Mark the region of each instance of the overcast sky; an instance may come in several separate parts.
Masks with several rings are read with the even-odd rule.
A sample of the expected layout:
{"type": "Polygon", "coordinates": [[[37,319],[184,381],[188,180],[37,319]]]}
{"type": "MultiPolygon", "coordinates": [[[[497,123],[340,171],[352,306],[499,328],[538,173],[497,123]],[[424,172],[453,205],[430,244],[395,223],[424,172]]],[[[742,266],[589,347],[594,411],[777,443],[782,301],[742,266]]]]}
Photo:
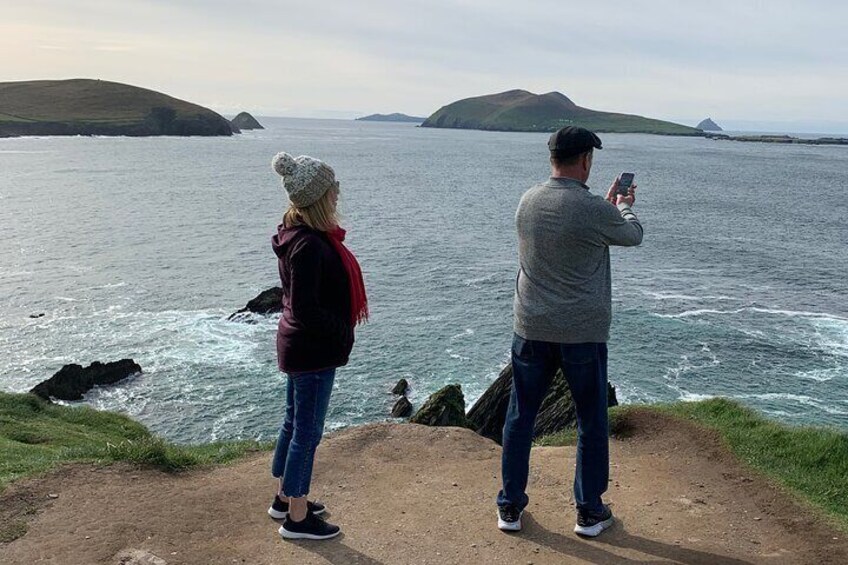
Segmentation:
{"type": "Polygon", "coordinates": [[[575,3],[561,0],[325,0],[303,1],[273,0],[3,0],[0,28],[0,81],[82,77],[107,79],[147,87],[230,114],[242,109],[265,116],[352,117],[368,113],[397,111],[424,116],[457,99],[518,88],[538,92],[561,91],[580,105],[595,109],[632,113],[690,123],[710,115],[722,125],[769,128],[779,122],[794,122],[794,131],[848,132],[848,1],[713,0],[709,2],[596,0],[575,3]]]}

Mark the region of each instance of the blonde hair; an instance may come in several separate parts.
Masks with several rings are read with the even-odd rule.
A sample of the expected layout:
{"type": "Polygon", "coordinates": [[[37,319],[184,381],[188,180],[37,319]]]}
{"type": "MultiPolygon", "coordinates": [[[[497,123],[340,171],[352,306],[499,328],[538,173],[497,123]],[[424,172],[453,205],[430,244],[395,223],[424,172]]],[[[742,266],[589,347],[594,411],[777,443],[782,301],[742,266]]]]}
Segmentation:
{"type": "Polygon", "coordinates": [[[307,207],[298,207],[291,203],[283,218],[283,223],[284,227],[289,228],[304,225],[318,231],[328,232],[333,230],[339,225],[339,216],[337,210],[332,201],[333,194],[339,194],[339,188],[337,183],[336,186],[327,190],[319,200],[307,207]]]}

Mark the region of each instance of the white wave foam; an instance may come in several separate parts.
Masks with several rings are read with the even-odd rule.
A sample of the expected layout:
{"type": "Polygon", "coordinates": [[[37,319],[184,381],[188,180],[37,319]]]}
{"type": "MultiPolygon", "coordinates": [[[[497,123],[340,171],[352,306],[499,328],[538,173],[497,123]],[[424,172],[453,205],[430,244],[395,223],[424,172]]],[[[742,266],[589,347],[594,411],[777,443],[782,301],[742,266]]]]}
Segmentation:
{"type": "Polygon", "coordinates": [[[746,307],[731,310],[703,309],[694,309],[672,314],[651,313],[656,317],[671,319],[694,317],[706,315],[733,315],[748,312],[753,312],[774,315],[778,315],[790,317],[799,317],[820,320],[831,320],[841,322],[848,322],[848,318],[842,317],[837,315],[819,312],[801,311],[774,309],[755,307],[746,307]]]}
{"type": "Polygon", "coordinates": [[[493,273],[486,275],[467,279],[462,281],[465,286],[473,287],[478,286],[482,283],[486,283],[495,281],[498,273],[493,273]]]}
{"type": "Polygon", "coordinates": [[[106,284],[90,287],[90,290],[96,290],[105,289],[118,288],[126,286],[126,282],[120,282],[116,283],[112,283],[106,284]]]}
{"type": "Polygon", "coordinates": [[[743,394],[734,396],[737,398],[746,399],[787,401],[791,401],[820,410],[832,415],[848,415],[848,409],[841,409],[833,406],[837,404],[845,404],[838,401],[827,403],[820,401],[808,396],[791,393],[761,393],[757,394],[743,394]]]}
{"type": "Polygon", "coordinates": [[[796,375],[800,378],[820,382],[826,382],[830,381],[844,373],[845,373],[845,369],[832,368],[830,369],[819,369],[800,372],[796,375]]]}
{"type": "Polygon", "coordinates": [[[467,327],[464,331],[458,334],[451,336],[451,341],[467,337],[475,334],[474,330],[467,327]]]}
{"type": "Polygon", "coordinates": [[[725,295],[691,295],[665,292],[643,291],[643,294],[651,297],[657,300],[678,300],[701,301],[707,300],[728,301],[740,301],[743,299],[725,295]]]}
{"type": "Polygon", "coordinates": [[[716,395],[695,393],[686,392],[681,390],[679,400],[686,402],[697,402],[714,398],[716,398],[716,395]]]}

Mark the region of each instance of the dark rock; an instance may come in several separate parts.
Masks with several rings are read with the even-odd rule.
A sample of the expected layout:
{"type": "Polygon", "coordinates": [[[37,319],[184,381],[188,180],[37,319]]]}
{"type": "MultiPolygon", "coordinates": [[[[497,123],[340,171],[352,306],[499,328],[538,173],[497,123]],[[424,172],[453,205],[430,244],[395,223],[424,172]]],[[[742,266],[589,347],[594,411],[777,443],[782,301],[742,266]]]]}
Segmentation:
{"type": "Polygon", "coordinates": [[[460,384],[448,385],[431,395],[425,403],[410,420],[411,423],[433,426],[443,426],[470,427],[465,414],[465,404],[464,397],[460,384]]]}
{"type": "Polygon", "coordinates": [[[411,403],[406,396],[401,396],[396,402],[393,407],[391,413],[392,417],[399,418],[405,418],[410,416],[413,411],[413,407],[411,403]]]}
{"type": "Polygon", "coordinates": [[[246,319],[248,313],[253,313],[265,315],[280,312],[282,309],[282,291],[281,287],[274,287],[260,293],[260,294],[248,302],[246,306],[228,317],[228,320],[237,321],[242,321],[246,319]]]}
{"type": "Polygon", "coordinates": [[[237,129],[242,130],[264,129],[264,127],[250,114],[246,112],[241,112],[231,120],[230,124],[237,129]]]}
{"type": "Polygon", "coordinates": [[[30,392],[44,399],[49,401],[51,397],[64,400],[81,400],[84,394],[95,386],[110,385],[118,382],[134,374],[142,372],[141,367],[131,359],[123,359],[116,362],[107,363],[95,362],[85,368],[76,364],[66,365],[49,379],[35,386],[30,392]]]}
{"type": "Polygon", "coordinates": [[[709,117],[701,121],[695,128],[705,131],[715,131],[719,132],[724,130],[709,117]]]}
{"type": "Polygon", "coordinates": [[[501,443],[503,427],[512,385],[512,367],[511,362],[503,369],[498,377],[472,407],[468,414],[468,420],[477,433],[501,443]]]}
{"type": "Polygon", "coordinates": [[[396,395],[405,395],[409,389],[409,384],[406,378],[401,378],[398,382],[394,387],[391,392],[396,395]]]}
{"type": "MultiPolygon", "coordinates": [[[[512,367],[510,363],[503,369],[498,377],[468,412],[468,419],[472,427],[476,432],[497,442],[502,443],[502,433],[512,387],[512,367]]],[[[562,372],[558,369],[548,394],[544,399],[537,418],[534,436],[536,438],[557,432],[568,427],[576,427],[576,412],[569,388],[562,372]]],[[[617,405],[615,389],[612,385],[608,385],[608,407],[617,405]]]]}
{"type": "Polygon", "coordinates": [[[28,318],[35,319],[41,318],[45,316],[45,313],[38,313],[36,314],[30,314],[28,318]]]}

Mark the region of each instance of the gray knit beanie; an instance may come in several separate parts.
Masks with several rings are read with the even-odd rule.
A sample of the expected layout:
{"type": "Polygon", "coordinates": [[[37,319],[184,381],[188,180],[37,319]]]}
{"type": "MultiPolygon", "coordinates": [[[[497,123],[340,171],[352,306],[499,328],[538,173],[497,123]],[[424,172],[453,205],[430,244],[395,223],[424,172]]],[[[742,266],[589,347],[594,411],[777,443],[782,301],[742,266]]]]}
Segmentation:
{"type": "Polygon", "coordinates": [[[317,159],[307,156],[294,157],[288,153],[280,152],[272,160],[273,169],[282,177],[282,184],[287,193],[292,204],[299,208],[305,208],[320,200],[329,189],[338,187],[338,183],[335,179],[334,170],[327,164],[317,159]]]}

